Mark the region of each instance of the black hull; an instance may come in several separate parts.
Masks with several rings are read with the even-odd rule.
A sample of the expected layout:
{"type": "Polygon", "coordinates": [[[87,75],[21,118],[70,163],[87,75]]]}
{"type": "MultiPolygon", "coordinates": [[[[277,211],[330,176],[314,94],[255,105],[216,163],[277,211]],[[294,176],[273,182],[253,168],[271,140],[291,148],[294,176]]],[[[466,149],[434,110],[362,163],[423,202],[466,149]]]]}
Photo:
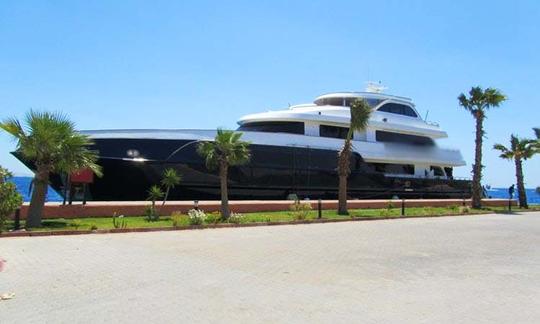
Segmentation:
{"type": "MultiPolygon", "coordinates": [[[[214,200],[220,198],[219,179],[217,172],[208,171],[203,160],[196,152],[197,143],[184,140],[126,139],[96,139],[95,148],[101,153],[99,163],[103,168],[104,175],[89,186],[88,199],[99,201],[116,201],[145,200],[150,186],[160,183],[163,172],[166,168],[174,168],[181,174],[183,179],[180,185],[171,190],[169,200],[214,200]],[[126,151],[137,149],[144,161],[137,161],[126,157],[126,151]]],[[[295,193],[299,198],[324,199],[337,199],[338,178],[336,172],[337,152],[328,150],[260,145],[251,145],[252,158],[248,164],[238,167],[231,167],[229,181],[229,198],[236,200],[267,200],[284,199],[295,193]]],[[[356,154],[351,162],[353,170],[348,182],[350,198],[366,199],[389,198],[397,196],[401,198],[462,198],[470,196],[470,182],[463,180],[390,177],[367,170],[361,157],[356,154]]],[[[64,186],[60,175],[52,176],[51,186],[62,195],[64,186]]]]}

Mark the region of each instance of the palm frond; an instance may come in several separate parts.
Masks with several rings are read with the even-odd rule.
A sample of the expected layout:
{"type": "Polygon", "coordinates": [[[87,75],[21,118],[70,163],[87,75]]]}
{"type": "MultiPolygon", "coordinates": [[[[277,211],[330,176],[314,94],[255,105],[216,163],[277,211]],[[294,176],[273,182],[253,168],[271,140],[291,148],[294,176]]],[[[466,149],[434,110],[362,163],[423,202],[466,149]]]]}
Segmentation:
{"type": "Polygon", "coordinates": [[[351,131],[362,131],[367,127],[372,110],[370,106],[364,98],[360,100],[355,100],[352,104],[350,109],[351,117],[350,127],[351,131]]]}
{"type": "Polygon", "coordinates": [[[176,170],[172,168],[168,168],[163,172],[163,177],[161,182],[163,186],[173,188],[181,182],[182,178],[183,177],[179,174],[178,174],[176,170]]]}
{"type": "Polygon", "coordinates": [[[243,134],[240,132],[229,131],[229,130],[218,129],[213,142],[200,142],[197,149],[198,152],[205,160],[206,165],[208,169],[213,170],[217,168],[221,162],[225,162],[228,166],[241,165],[246,163],[250,158],[249,148],[250,142],[240,140],[243,134]]]}
{"type": "Polygon", "coordinates": [[[458,97],[459,104],[473,115],[473,116],[478,117],[480,116],[485,117],[485,110],[494,107],[499,107],[501,103],[507,99],[505,95],[497,89],[493,88],[489,88],[483,89],[479,86],[474,86],[469,91],[468,96],[462,93],[458,97]]]}
{"type": "Polygon", "coordinates": [[[153,185],[148,191],[148,196],[147,200],[153,201],[158,200],[164,196],[164,194],[160,187],[156,185],[153,185]]]}

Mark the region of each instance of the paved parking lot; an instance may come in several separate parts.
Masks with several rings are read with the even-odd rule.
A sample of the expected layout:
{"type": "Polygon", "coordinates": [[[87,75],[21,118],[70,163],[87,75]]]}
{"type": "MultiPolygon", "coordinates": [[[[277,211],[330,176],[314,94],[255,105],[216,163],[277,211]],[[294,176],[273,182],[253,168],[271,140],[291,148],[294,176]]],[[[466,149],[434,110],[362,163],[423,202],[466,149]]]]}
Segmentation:
{"type": "Polygon", "coordinates": [[[540,323],[540,212],[518,215],[498,215],[413,219],[327,224],[143,233],[0,239],[0,256],[8,260],[6,271],[0,274],[0,293],[16,292],[15,299],[0,302],[0,323],[149,322],[227,322],[231,323],[276,322],[296,323],[330,322],[401,323],[406,322],[443,323],[540,323]]]}

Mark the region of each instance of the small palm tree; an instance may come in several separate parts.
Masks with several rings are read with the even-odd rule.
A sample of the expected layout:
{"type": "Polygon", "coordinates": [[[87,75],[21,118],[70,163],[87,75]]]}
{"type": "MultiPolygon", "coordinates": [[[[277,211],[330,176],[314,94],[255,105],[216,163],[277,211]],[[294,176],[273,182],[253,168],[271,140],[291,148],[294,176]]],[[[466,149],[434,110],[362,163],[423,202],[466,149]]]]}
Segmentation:
{"type": "Polygon", "coordinates": [[[514,160],[516,171],[515,169],[518,190],[519,202],[521,208],[528,208],[526,195],[522,165],[523,161],[531,158],[534,154],[535,150],[533,145],[535,141],[528,139],[521,139],[514,135],[511,135],[510,144],[511,144],[509,148],[501,144],[495,144],[494,149],[501,151],[500,157],[504,159],[514,160]]]}
{"type": "Polygon", "coordinates": [[[485,133],[483,126],[484,119],[486,118],[486,111],[493,107],[497,107],[506,100],[506,96],[496,89],[492,88],[483,89],[480,87],[472,87],[468,96],[462,93],[458,96],[459,104],[464,108],[471,113],[476,122],[475,143],[475,159],[472,172],[473,173],[472,192],[472,208],[481,208],[482,188],[481,182],[483,165],[482,164],[482,146],[485,133]]]}
{"type": "Polygon", "coordinates": [[[540,128],[536,128],[532,129],[534,130],[536,137],[536,141],[535,145],[536,153],[540,153],[540,128]]]}
{"type": "Polygon", "coordinates": [[[88,149],[92,142],[88,137],[77,132],[74,125],[64,114],[57,113],[30,111],[24,121],[25,125],[15,118],[6,120],[0,124],[0,128],[11,134],[17,142],[16,150],[22,158],[34,164],[35,168],[34,184],[26,223],[26,227],[41,227],[42,212],[44,205],[51,173],[65,173],[69,174],[82,169],[91,169],[96,175],[101,176],[101,168],[96,164],[97,158],[97,153],[88,149]]]}
{"type": "Polygon", "coordinates": [[[153,185],[148,191],[148,196],[147,200],[151,201],[151,206],[149,212],[147,216],[149,220],[154,221],[152,220],[157,220],[158,217],[155,206],[156,205],[156,201],[162,198],[163,198],[164,194],[160,187],[157,185],[153,185]]]}
{"type": "Polygon", "coordinates": [[[348,215],[347,202],[347,180],[351,172],[350,167],[350,160],[352,153],[352,140],[354,131],[362,131],[367,127],[371,112],[371,108],[365,99],[356,100],[351,104],[350,113],[351,117],[349,130],[343,146],[338,155],[338,168],[337,168],[339,179],[338,200],[339,198],[338,211],[339,215],[348,215]]]}
{"type": "Polygon", "coordinates": [[[175,169],[169,168],[168,168],[163,172],[163,177],[161,181],[162,187],[163,185],[166,189],[163,202],[162,201],[162,206],[165,205],[165,204],[167,200],[171,189],[173,188],[180,183],[182,179],[181,175],[177,173],[175,169]]]}
{"type": "Polygon", "coordinates": [[[201,142],[198,146],[197,151],[205,160],[206,165],[209,170],[219,169],[219,173],[221,190],[221,213],[223,219],[228,219],[230,215],[228,200],[228,170],[230,166],[242,165],[248,162],[250,157],[249,142],[240,140],[243,133],[218,129],[215,138],[213,142],[201,142]]]}

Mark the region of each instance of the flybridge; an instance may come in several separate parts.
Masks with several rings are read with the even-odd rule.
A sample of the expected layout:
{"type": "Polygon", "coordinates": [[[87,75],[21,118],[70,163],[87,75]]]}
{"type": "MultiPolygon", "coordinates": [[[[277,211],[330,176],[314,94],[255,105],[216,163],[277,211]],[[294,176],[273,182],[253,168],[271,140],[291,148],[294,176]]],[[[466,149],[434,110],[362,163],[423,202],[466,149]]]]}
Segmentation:
{"type": "Polygon", "coordinates": [[[406,101],[410,104],[412,104],[412,99],[407,97],[392,95],[379,93],[367,92],[356,92],[346,91],[344,92],[335,92],[324,94],[320,96],[315,99],[314,103],[317,104],[324,99],[335,98],[370,98],[384,100],[388,99],[392,99],[402,101],[406,101]]]}

